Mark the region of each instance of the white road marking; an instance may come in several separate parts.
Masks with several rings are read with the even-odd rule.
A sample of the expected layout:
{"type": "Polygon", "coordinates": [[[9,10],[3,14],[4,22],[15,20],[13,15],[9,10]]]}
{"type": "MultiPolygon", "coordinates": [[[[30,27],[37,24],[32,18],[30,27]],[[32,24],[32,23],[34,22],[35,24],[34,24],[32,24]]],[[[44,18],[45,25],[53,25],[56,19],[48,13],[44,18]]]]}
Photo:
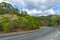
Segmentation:
{"type": "Polygon", "coordinates": [[[50,39],[53,40],[58,36],[60,32],[58,31],[54,38],[50,39]]]}
{"type": "Polygon", "coordinates": [[[60,32],[59,32],[55,35],[55,39],[59,34],[60,32]]]}
{"type": "Polygon", "coordinates": [[[53,40],[52,38],[51,40],[53,40]]]}

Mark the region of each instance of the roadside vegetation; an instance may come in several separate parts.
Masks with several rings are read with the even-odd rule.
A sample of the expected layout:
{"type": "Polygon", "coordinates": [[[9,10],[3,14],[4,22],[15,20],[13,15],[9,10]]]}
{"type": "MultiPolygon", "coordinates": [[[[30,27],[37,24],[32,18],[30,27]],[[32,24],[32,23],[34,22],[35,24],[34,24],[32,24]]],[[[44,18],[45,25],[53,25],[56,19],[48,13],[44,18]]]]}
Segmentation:
{"type": "Polygon", "coordinates": [[[60,22],[60,15],[55,15],[41,16],[31,16],[25,11],[20,11],[16,8],[15,8],[10,4],[5,2],[1,2],[3,3],[0,3],[0,32],[14,32],[18,30],[31,30],[40,29],[40,27],[45,26],[53,26],[57,25],[57,22],[60,26],[59,20],[60,22]]]}

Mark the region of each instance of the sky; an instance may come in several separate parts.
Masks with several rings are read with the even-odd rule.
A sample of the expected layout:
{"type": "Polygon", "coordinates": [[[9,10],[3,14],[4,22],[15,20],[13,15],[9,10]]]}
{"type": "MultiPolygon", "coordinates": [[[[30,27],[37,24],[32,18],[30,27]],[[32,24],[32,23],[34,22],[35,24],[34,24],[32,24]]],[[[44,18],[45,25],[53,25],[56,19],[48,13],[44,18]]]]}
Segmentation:
{"type": "Polygon", "coordinates": [[[21,11],[27,11],[28,13],[28,14],[36,16],[39,16],[44,15],[44,16],[52,14],[60,14],[60,0],[0,0],[0,2],[6,2],[10,3],[15,7],[19,9],[21,11]]]}

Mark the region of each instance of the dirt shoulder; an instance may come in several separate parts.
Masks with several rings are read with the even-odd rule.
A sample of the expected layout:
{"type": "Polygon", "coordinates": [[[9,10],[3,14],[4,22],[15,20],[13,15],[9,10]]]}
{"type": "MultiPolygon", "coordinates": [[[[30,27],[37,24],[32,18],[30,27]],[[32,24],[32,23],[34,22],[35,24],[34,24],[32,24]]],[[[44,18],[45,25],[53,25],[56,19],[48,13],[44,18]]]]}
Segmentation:
{"type": "Polygon", "coordinates": [[[36,29],[38,30],[34,30],[26,31],[17,32],[7,33],[0,33],[0,38],[11,36],[13,36],[25,34],[29,33],[36,32],[39,30],[42,30],[40,29],[36,29]]]}

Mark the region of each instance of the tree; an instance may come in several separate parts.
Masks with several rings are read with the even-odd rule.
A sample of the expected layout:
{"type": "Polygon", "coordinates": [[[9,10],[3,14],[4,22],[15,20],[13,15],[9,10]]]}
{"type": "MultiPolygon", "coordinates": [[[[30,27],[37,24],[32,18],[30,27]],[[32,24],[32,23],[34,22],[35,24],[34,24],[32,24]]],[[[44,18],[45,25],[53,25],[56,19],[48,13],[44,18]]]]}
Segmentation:
{"type": "Polygon", "coordinates": [[[21,11],[20,16],[24,17],[24,16],[28,15],[26,11],[21,11]]]}
{"type": "Polygon", "coordinates": [[[51,19],[54,21],[52,22],[54,25],[58,25],[58,24],[60,20],[60,16],[58,15],[57,15],[51,19]]]}
{"type": "Polygon", "coordinates": [[[15,8],[12,10],[12,14],[16,14],[16,15],[20,16],[19,10],[16,8],[15,8]]]}
{"type": "Polygon", "coordinates": [[[11,12],[13,8],[14,7],[10,4],[5,2],[1,2],[3,3],[0,3],[0,14],[6,14],[11,12]]]}

